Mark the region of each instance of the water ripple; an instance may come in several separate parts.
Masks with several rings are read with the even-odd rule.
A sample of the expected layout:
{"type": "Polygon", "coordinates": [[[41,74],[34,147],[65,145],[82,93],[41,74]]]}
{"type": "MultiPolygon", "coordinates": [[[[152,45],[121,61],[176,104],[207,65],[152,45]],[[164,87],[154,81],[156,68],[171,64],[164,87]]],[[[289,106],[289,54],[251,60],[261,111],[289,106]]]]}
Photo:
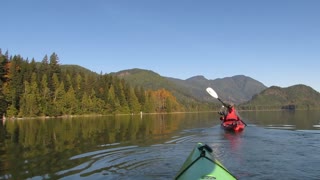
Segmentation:
{"type": "Polygon", "coordinates": [[[173,143],[177,143],[188,142],[194,138],[196,136],[194,135],[189,135],[191,136],[186,136],[178,138],[165,142],[166,144],[173,143]]]}
{"type": "MultiPolygon", "coordinates": [[[[149,148],[133,146],[125,146],[127,147],[107,149],[91,152],[86,153],[74,156],[69,160],[86,160],[83,163],[75,167],[65,170],[56,173],[56,175],[67,179],[88,178],[92,178],[96,179],[96,175],[103,176],[108,176],[112,175],[111,179],[115,178],[117,179],[120,177],[128,176],[128,171],[131,176],[140,176],[146,173],[145,169],[152,171],[151,165],[155,164],[158,162],[163,161],[163,157],[159,156],[158,149],[159,147],[154,146],[149,148]]],[[[156,172],[156,168],[154,171],[156,172]]]]}
{"type": "Polygon", "coordinates": [[[77,158],[82,158],[95,155],[98,154],[106,153],[107,152],[118,151],[128,149],[138,147],[136,146],[126,146],[124,147],[114,148],[110,149],[102,150],[95,151],[82,154],[71,157],[70,160],[79,159],[77,158]]]}
{"type": "Polygon", "coordinates": [[[291,130],[289,129],[294,129],[297,127],[294,125],[274,125],[270,124],[272,125],[267,125],[266,128],[269,129],[284,129],[291,130]]]}

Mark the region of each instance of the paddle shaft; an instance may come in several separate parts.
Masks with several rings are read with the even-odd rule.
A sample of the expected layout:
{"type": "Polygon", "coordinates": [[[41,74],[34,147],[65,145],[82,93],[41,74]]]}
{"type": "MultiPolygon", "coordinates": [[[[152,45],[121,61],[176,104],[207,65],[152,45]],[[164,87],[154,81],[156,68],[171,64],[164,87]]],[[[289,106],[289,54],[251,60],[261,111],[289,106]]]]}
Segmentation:
{"type": "Polygon", "coordinates": [[[226,107],[227,107],[229,106],[225,103],[219,98],[216,98],[226,107]]]}

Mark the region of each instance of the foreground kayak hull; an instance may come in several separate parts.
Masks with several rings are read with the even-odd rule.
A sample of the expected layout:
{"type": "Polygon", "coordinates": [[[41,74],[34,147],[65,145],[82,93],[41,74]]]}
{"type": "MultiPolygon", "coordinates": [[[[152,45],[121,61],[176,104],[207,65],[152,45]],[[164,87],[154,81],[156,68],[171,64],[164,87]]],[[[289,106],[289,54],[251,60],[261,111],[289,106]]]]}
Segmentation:
{"type": "Polygon", "coordinates": [[[201,143],[198,143],[197,145],[190,154],[182,166],[182,167],[178,173],[175,178],[177,180],[199,180],[203,179],[209,180],[207,179],[222,180],[234,180],[237,178],[229,172],[220,162],[213,157],[212,153],[212,149],[208,146],[201,143]]]}
{"type": "Polygon", "coordinates": [[[225,122],[221,123],[221,127],[225,130],[228,131],[239,132],[244,130],[245,126],[245,124],[240,121],[223,121],[225,122]]]}

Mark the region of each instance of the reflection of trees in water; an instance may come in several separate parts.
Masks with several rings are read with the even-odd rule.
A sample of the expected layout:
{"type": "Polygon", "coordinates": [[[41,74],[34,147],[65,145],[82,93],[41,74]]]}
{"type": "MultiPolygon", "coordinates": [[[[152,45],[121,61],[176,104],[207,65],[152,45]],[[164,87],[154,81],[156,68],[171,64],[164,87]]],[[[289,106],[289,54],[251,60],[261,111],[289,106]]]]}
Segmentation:
{"type": "Polygon", "coordinates": [[[38,150],[47,152],[51,150],[63,151],[65,149],[71,149],[79,146],[85,142],[86,145],[90,144],[95,145],[102,143],[102,144],[122,142],[135,142],[150,138],[155,138],[151,136],[156,136],[165,134],[169,134],[179,129],[181,124],[186,122],[190,123],[190,121],[184,119],[185,115],[181,114],[157,114],[155,115],[143,115],[142,120],[140,116],[114,116],[87,118],[54,119],[48,119],[44,120],[40,119],[8,121],[5,128],[8,133],[10,142],[18,144],[25,148],[32,148],[37,147],[38,150]]]}
{"type": "Polygon", "coordinates": [[[316,124],[319,119],[320,115],[320,111],[308,110],[298,110],[296,111],[253,111],[247,112],[245,111],[241,112],[242,116],[244,117],[254,124],[263,125],[261,126],[276,125],[292,125],[296,127],[298,129],[312,129],[314,124],[316,124]]]}
{"type": "MultiPolygon", "coordinates": [[[[5,126],[5,120],[3,120],[0,124],[0,172],[4,170],[9,169],[9,165],[8,164],[5,160],[7,159],[7,154],[5,153],[9,153],[8,152],[5,147],[5,143],[7,135],[7,132],[5,126]]],[[[1,178],[1,174],[2,174],[1,172],[0,176],[1,178]]]]}
{"type": "MultiPolygon", "coordinates": [[[[12,169],[11,175],[17,172],[25,172],[25,169],[36,169],[40,166],[49,167],[48,172],[57,172],[60,167],[56,167],[60,159],[68,159],[69,153],[77,154],[84,152],[88,152],[96,150],[97,146],[120,143],[121,146],[132,145],[147,145],[163,143],[172,137],[172,133],[178,132],[182,129],[189,128],[196,128],[201,125],[200,121],[211,125],[213,120],[212,115],[203,115],[196,113],[182,114],[144,114],[141,119],[140,115],[128,116],[110,116],[63,119],[41,119],[19,120],[8,120],[5,125],[1,124],[1,142],[3,151],[8,158],[0,158],[5,160],[7,169],[12,169]],[[56,160],[51,160],[54,156],[56,160]],[[33,159],[32,163],[29,159],[33,159]]],[[[62,167],[67,165],[58,165],[62,167]]]]}
{"type": "Polygon", "coordinates": [[[99,147],[108,147],[107,144],[115,144],[112,146],[121,146],[161,144],[172,138],[174,132],[179,132],[183,129],[194,128],[212,125],[215,120],[219,121],[213,114],[190,113],[186,114],[182,113],[178,114],[143,114],[142,119],[140,115],[128,116],[81,117],[65,119],[42,119],[8,120],[5,124],[1,124],[1,152],[5,152],[1,157],[2,160],[0,165],[4,171],[1,173],[7,173],[15,177],[22,177],[21,173],[25,174],[28,170],[29,175],[26,174],[23,179],[30,177],[30,173],[37,174],[38,169],[47,168],[46,172],[53,174],[63,168],[68,166],[69,161],[64,161],[73,155],[94,151],[99,147]],[[5,172],[5,169],[11,170],[9,172],[5,172]]]}
{"type": "Polygon", "coordinates": [[[9,136],[9,141],[13,143],[19,144],[24,148],[32,148],[37,147],[37,149],[46,152],[52,150],[61,151],[81,146],[85,142],[86,145],[91,144],[93,145],[122,142],[139,142],[150,139],[152,140],[157,139],[161,136],[165,135],[186,127],[195,127],[199,126],[196,119],[200,119],[202,121],[206,121],[209,125],[213,120],[212,115],[205,115],[200,113],[178,114],[160,114],[148,115],[144,114],[142,118],[138,115],[134,116],[110,116],[83,118],[57,119],[40,119],[22,120],[8,121],[6,124],[6,130],[9,136]]]}

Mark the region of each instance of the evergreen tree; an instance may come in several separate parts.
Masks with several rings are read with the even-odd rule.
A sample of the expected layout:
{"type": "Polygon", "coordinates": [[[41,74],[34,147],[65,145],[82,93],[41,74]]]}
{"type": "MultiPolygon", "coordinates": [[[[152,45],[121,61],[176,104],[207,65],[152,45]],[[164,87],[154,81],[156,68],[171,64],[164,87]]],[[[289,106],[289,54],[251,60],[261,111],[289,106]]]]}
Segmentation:
{"type": "Polygon", "coordinates": [[[66,96],[62,99],[64,99],[66,103],[65,103],[64,107],[66,110],[66,114],[71,115],[76,114],[80,111],[78,105],[79,104],[77,98],[76,100],[75,92],[72,86],[70,86],[66,94],[64,95],[66,96]]]}
{"type": "Polygon", "coordinates": [[[115,94],[114,87],[112,84],[108,92],[108,96],[107,109],[108,109],[110,113],[118,113],[120,108],[120,104],[119,100],[116,96],[115,94]]]}
{"type": "MultiPolygon", "coordinates": [[[[9,63],[7,58],[4,55],[0,54],[0,83],[1,83],[0,85],[2,85],[4,83],[7,81],[7,77],[8,71],[7,66],[8,68],[8,63],[9,63]]],[[[1,87],[3,86],[0,86],[1,87]]]]}
{"type": "Polygon", "coordinates": [[[138,100],[138,98],[137,98],[133,88],[130,88],[129,96],[128,99],[129,99],[128,102],[131,114],[132,113],[137,113],[141,111],[141,106],[138,100]]]}
{"type": "MultiPolygon", "coordinates": [[[[20,66],[21,66],[20,69],[21,67],[21,72],[23,75],[23,80],[26,81],[30,82],[33,73],[37,73],[37,71],[36,64],[34,59],[32,59],[30,63],[28,60],[28,59],[24,61],[23,60],[20,66]]],[[[37,82],[39,82],[38,80],[37,78],[37,82]]],[[[41,78],[40,76],[39,78],[41,78]]]]}
{"type": "Polygon", "coordinates": [[[59,88],[60,84],[60,82],[57,74],[55,72],[52,76],[51,83],[52,81],[50,92],[51,90],[52,95],[52,99],[54,99],[51,101],[55,102],[57,98],[57,94],[58,96],[57,92],[60,92],[56,90],[59,88]]]}
{"type": "Polygon", "coordinates": [[[65,112],[67,111],[65,107],[66,105],[66,99],[64,99],[66,93],[65,91],[64,84],[65,83],[61,82],[58,88],[55,90],[54,95],[53,106],[54,104],[54,112],[56,116],[62,115],[67,113],[65,112]]]}
{"type": "Polygon", "coordinates": [[[35,73],[33,73],[32,76],[31,83],[25,81],[24,85],[25,89],[20,102],[21,108],[20,106],[20,111],[19,116],[37,116],[40,114],[40,110],[39,106],[40,102],[40,95],[38,91],[38,86],[36,80],[37,78],[35,73]]]}
{"type": "Polygon", "coordinates": [[[99,113],[103,113],[104,102],[99,98],[97,98],[96,93],[94,89],[92,89],[90,97],[91,101],[90,107],[91,111],[92,112],[101,114],[99,113]]]}
{"type": "Polygon", "coordinates": [[[96,112],[96,94],[94,90],[95,89],[91,89],[91,92],[89,96],[88,108],[90,113],[96,112]]]}
{"type": "Polygon", "coordinates": [[[83,92],[84,94],[82,87],[82,77],[80,73],[77,73],[76,78],[76,88],[75,86],[76,95],[77,99],[81,99],[83,96],[83,92]]]}
{"type": "Polygon", "coordinates": [[[56,53],[53,53],[50,57],[50,63],[49,61],[50,70],[51,74],[52,74],[56,73],[60,79],[61,71],[59,63],[59,59],[56,53]]]}
{"type": "Polygon", "coordinates": [[[116,98],[119,100],[120,105],[118,109],[116,109],[122,113],[129,113],[130,111],[130,110],[126,96],[127,97],[128,97],[129,91],[124,84],[124,82],[122,81],[116,81],[114,84],[114,89],[116,98]]]}
{"type": "Polygon", "coordinates": [[[143,106],[145,102],[145,99],[146,97],[144,88],[141,86],[136,86],[134,90],[139,102],[141,106],[143,106]]]}
{"type": "Polygon", "coordinates": [[[152,91],[147,91],[146,99],[144,107],[144,111],[148,113],[152,113],[156,112],[156,103],[157,101],[155,95],[152,91]]]}
{"type": "Polygon", "coordinates": [[[48,79],[46,74],[43,74],[42,79],[41,77],[40,92],[40,105],[42,114],[46,116],[51,115],[52,115],[50,110],[52,109],[52,103],[50,93],[50,89],[48,87],[48,79]]]}
{"type": "Polygon", "coordinates": [[[18,55],[9,58],[8,51],[4,56],[0,49],[0,117],[4,112],[11,116],[55,116],[68,114],[113,113],[136,113],[140,111],[149,112],[170,112],[182,109],[180,105],[169,91],[164,90],[150,91],[152,90],[145,91],[142,87],[136,86],[134,89],[128,82],[113,75],[102,74],[98,75],[72,66],[60,68],[58,55],[54,53],[48,58],[47,54],[38,65],[34,59],[29,62],[18,55]]]}
{"type": "Polygon", "coordinates": [[[0,52],[0,116],[4,115],[7,108],[7,103],[4,92],[4,88],[5,82],[6,84],[8,80],[7,76],[8,72],[8,60],[3,54],[2,56],[2,52],[0,52]]]}
{"type": "Polygon", "coordinates": [[[67,73],[66,76],[65,87],[68,91],[72,85],[72,80],[70,74],[67,73]]]}
{"type": "Polygon", "coordinates": [[[91,102],[90,101],[89,97],[85,91],[81,100],[81,112],[82,114],[86,114],[89,113],[90,107],[91,102]]]}
{"type": "Polygon", "coordinates": [[[8,69],[7,78],[8,78],[7,83],[3,86],[3,90],[7,103],[8,101],[9,106],[13,105],[14,108],[18,110],[20,109],[20,103],[19,105],[20,99],[21,97],[24,92],[24,81],[30,81],[30,79],[29,79],[24,80],[24,77],[25,67],[23,64],[23,59],[19,56],[14,56],[8,65],[8,69]]]}
{"type": "Polygon", "coordinates": [[[12,118],[17,116],[15,115],[18,115],[18,111],[14,106],[12,103],[7,109],[6,114],[6,116],[11,118],[12,116],[12,118]]]}
{"type": "Polygon", "coordinates": [[[58,63],[58,57],[54,52],[50,57],[48,69],[48,77],[52,77],[52,79],[49,79],[48,84],[49,82],[48,86],[52,93],[53,92],[54,92],[57,87],[57,82],[60,82],[61,78],[61,71],[60,67],[58,63]]]}
{"type": "MultiPolygon", "coordinates": [[[[51,77],[53,75],[50,75],[49,70],[50,69],[49,66],[48,57],[49,56],[45,55],[40,64],[38,72],[39,72],[39,77],[42,78],[45,74],[47,77],[51,77]]],[[[50,84],[49,81],[51,81],[51,79],[47,79],[47,83],[50,84]]]]}

